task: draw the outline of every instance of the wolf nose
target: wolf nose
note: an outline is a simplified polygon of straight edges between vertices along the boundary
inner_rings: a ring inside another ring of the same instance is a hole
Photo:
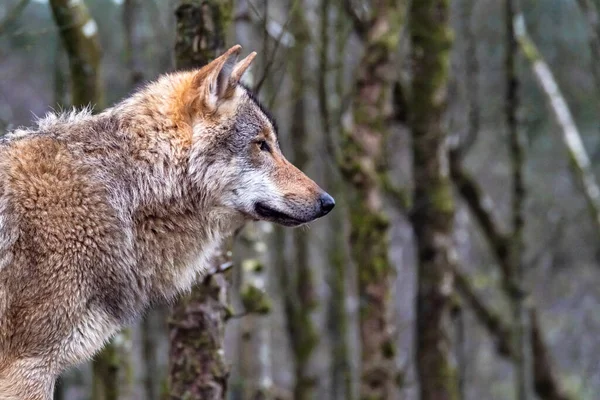
[[[319,201],[320,199],[321,209],[320,216],[322,216],[326,215],[333,209],[335,205],[335,201],[333,197],[328,194],[328,193],[325,192],[320,195]]]

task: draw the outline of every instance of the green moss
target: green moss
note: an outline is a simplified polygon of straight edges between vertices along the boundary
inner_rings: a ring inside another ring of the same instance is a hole
[[[272,307],[271,302],[269,298],[265,292],[252,285],[245,285],[240,294],[242,303],[246,312],[250,313],[265,314],[269,313]]]
[[[257,259],[247,259],[242,262],[242,268],[245,272],[254,273],[259,273],[263,271],[264,267],[262,263]]]
[[[386,340],[382,345],[382,354],[383,354],[385,358],[391,359],[395,357],[397,353],[397,350],[395,344],[390,340]]]
[[[234,314],[234,312],[233,307],[229,304],[227,304],[224,308],[224,317],[226,321],[232,318]]]
[[[438,212],[443,213],[454,214],[454,197],[452,187],[446,179],[444,181],[440,182],[435,186],[431,190],[429,194],[431,199],[432,205],[436,210]]]

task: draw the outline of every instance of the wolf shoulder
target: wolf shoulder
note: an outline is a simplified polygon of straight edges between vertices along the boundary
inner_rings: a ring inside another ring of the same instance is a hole
[[[108,179],[106,172],[96,160],[106,158],[97,156],[97,152],[106,153],[107,149],[94,144],[94,135],[98,129],[89,119],[88,113],[51,119],[40,123],[38,130],[18,130],[8,135],[0,147],[0,253],[2,249],[2,242],[13,242],[4,236],[17,229],[20,240],[29,240],[36,249],[50,253],[60,251],[67,253],[86,247],[93,247],[96,251],[109,250],[112,244],[111,237],[121,237],[123,225],[110,194],[115,185],[114,179]],[[106,243],[101,243],[99,238],[103,238]]]

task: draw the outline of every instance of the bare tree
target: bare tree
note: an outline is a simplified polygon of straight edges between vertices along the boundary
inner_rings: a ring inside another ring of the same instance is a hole
[[[70,71],[72,98],[72,106],[81,107],[89,105],[102,107],[103,97],[102,86],[100,82],[100,67],[101,49],[97,33],[97,24],[91,16],[83,1],[51,0],[50,4],[55,22],[58,28],[63,45],[68,55]]]
[[[526,191],[524,179],[525,161],[525,142],[524,133],[519,129],[517,115],[519,105],[518,92],[518,81],[516,65],[516,56],[518,48],[514,32],[514,22],[515,4],[518,8],[518,0],[506,0],[505,21],[506,38],[505,59],[506,86],[505,99],[505,109],[509,139],[509,150],[511,158],[512,180],[512,234],[510,248],[511,268],[507,270],[505,286],[511,304],[513,320],[513,335],[514,347],[517,351],[516,356],[515,380],[516,384],[516,398],[520,400],[533,399],[531,355],[531,341],[527,293],[524,288],[525,284],[525,277],[523,261],[523,256],[525,248],[524,236],[525,218],[525,201]]]
[[[242,380],[242,398],[256,400],[277,399],[273,380],[270,320],[265,317],[271,310],[271,301],[266,293],[268,282],[268,265],[267,242],[273,229],[272,224],[265,222],[255,222],[247,225],[237,237],[241,243],[245,254],[241,266],[241,284],[240,291],[241,301],[244,308],[243,318],[241,322],[240,347],[240,373]]]
[[[368,16],[361,15],[348,0],[344,2],[346,11],[353,21],[354,29],[362,41],[365,49],[356,72],[356,79],[353,83],[352,108],[353,125],[344,130],[341,139],[342,159],[338,160],[341,173],[348,185],[348,211],[350,215],[350,235],[349,242],[352,257],[359,274],[361,362],[360,379],[360,396],[364,399],[385,399],[393,397],[400,377],[396,362],[397,350],[393,327],[390,319],[393,309],[390,292],[394,281],[395,270],[389,259],[389,221],[383,209],[383,195],[382,178],[386,171],[384,151],[388,120],[391,112],[391,91],[393,80],[391,70],[394,66],[392,57],[398,46],[404,13],[404,1],[383,0],[371,2]]]
[[[452,178],[461,196],[465,201],[469,209],[482,230],[485,237],[499,266],[505,287],[513,267],[510,264],[512,260],[510,251],[511,235],[503,232],[495,221],[492,212],[494,203],[482,190],[474,179],[462,166],[459,157],[453,153],[451,157],[450,166]],[[457,287],[462,296],[470,306],[476,316],[495,340],[499,354],[516,362],[518,350],[515,346],[514,336],[515,327],[504,321],[498,314],[494,312],[478,297],[469,280],[465,275],[455,270]],[[552,362],[549,349],[542,336],[542,330],[536,318],[531,319],[531,333],[533,364],[533,376],[535,393],[541,398],[548,400],[566,400],[570,398],[565,392],[556,376],[555,367]],[[535,308],[531,306],[531,313],[536,314]]]
[[[454,399],[458,398],[458,385],[456,373],[451,358],[449,324],[453,290],[453,266],[457,260],[452,237],[454,214],[454,201],[448,167],[449,159],[448,134],[443,123],[446,108],[449,67],[448,57],[451,44],[451,34],[449,24],[449,5],[447,0],[425,0],[411,2],[409,15],[412,44],[411,53],[412,69],[412,98],[410,104],[410,118],[413,135],[413,154],[414,196],[411,219],[418,249],[418,281],[416,309],[417,367],[421,400]]]
[[[516,362],[518,355],[518,350],[514,345],[513,334],[515,327],[503,319],[499,313],[495,311],[482,300],[481,296],[477,294],[469,277],[460,271],[456,270],[455,275],[457,289],[470,307],[479,321],[490,335],[496,346],[497,354]],[[535,392],[539,398],[546,400],[569,400],[573,399],[563,389],[556,373],[547,344],[544,341],[535,309],[529,308],[532,329],[529,331],[532,350],[533,362],[534,386]]]
[[[227,315],[227,282],[221,271],[221,266],[229,264],[229,257],[224,248],[214,256],[212,273],[196,286],[189,295],[179,300],[175,306],[169,322],[170,336],[169,371],[169,399],[193,398],[210,399],[225,399],[227,387],[228,369],[223,358],[223,344],[225,319]],[[205,65],[224,50],[226,30],[231,21],[233,5],[231,1],[181,0],[176,11],[177,21],[177,35],[175,47],[176,68],[196,68]]]
[[[309,259],[309,236],[306,230],[296,230],[292,232],[294,247],[293,269],[286,266],[280,267],[286,270],[281,272],[282,287],[284,296],[287,330],[294,356],[295,370],[295,377],[294,398],[298,400],[306,400],[315,398],[318,376],[312,367],[311,360],[319,342],[319,335],[317,329],[312,320],[312,314],[318,303],[313,274]],[[308,146],[309,140],[306,123],[307,116],[305,102],[308,74],[307,52],[310,38],[306,19],[304,13],[305,5],[304,1],[296,1],[291,5],[290,16],[290,29],[294,37],[294,44],[290,54],[290,70],[293,77],[291,94],[293,111],[291,121],[290,134],[294,141],[292,159],[295,165],[301,170],[307,167],[309,159]]]
[[[325,138],[329,164],[326,177],[327,187],[338,200],[337,206],[339,211],[328,216],[330,224],[328,234],[329,242],[327,246],[329,257],[329,265],[328,284],[331,291],[328,310],[328,328],[332,345],[331,381],[332,399],[352,400],[355,396],[352,386],[352,376],[349,337],[349,322],[346,304],[348,293],[347,289],[349,261],[347,255],[344,218],[345,218],[344,201],[346,197],[344,181],[340,177],[336,162],[338,156],[338,134],[341,127],[334,117],[341,105],[333,108],[330,103],[330,88],[335,86],[336,94],[339,98],[343,97],[343,81],[344,69],[338,66],[335,76],[335,85],[332,85],[328,77],[333,64],[342,65],[348,36],[345,34],[347,30],[346,16],[342,10],[333,8],[332,0],[322,0],[320,7],[320,45],[318,53],[319,61],[317,79],[317,92],[321,124]],[[335,10],[335,19],[332,30],[330,14]],[[334,50],[334,60],[330,61],[329,51],[332,46]]]

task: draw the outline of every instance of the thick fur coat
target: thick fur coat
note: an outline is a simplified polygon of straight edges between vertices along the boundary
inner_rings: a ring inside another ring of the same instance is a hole
[[[35,128],[18,130],[5,136],[0,144],[0,399],[50,399],[56,377],[66,368],[92,357],[116,331],[137,317],[152,302],[168,300],[189,287],[204,271],[214,248],[247,220],[263,219],[294,227],[326,214],[333,206],[333,199],[283,157],[278,147],[275,123],[239,81],[255,53],[236,64],[237,45],[203,69],[166,75],[117,105],[95,116],[87,110],[45,117]]]

